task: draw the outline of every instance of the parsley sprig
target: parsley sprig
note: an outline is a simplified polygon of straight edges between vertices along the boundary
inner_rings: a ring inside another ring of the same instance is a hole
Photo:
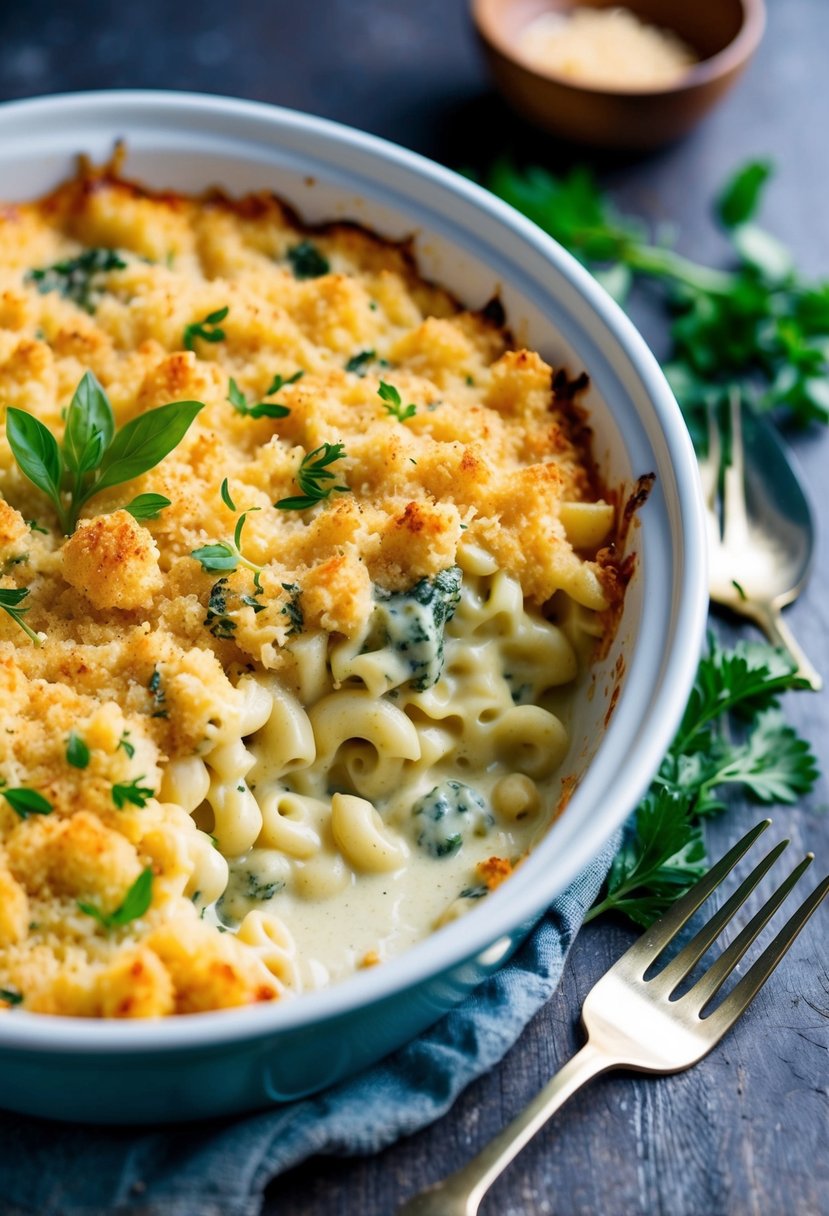
[[[274,419],[286,417],[290,414],[290,409],[280,403],[263,401],[253,404],[249,404],[234,378],[230,378],[227,399],[239,414],[256,419],[266,417]],[[282,388],[296,383],[304,374],[304,370],[298,370],[290,377],[284,378],[279,374],[275,375],[270,385],[264,394],[265,397],[277,394]]]
[[[278,500],[274,505],[281,510],[305,510],[328,498],[332,492],[350,492],[350,486],[334,484],[336,475],[328,467],[345,456],[345,445],[340,442],[333,444],[326,442],[303,457],[295,477],[302,494]]]
[[[379,386],[378,395],[381,399],[388,414],[395,417],[402,423],[416,414],[416,406],[413,402],[403,406],[400,392],[396,387],[381,380]]]
[[[102,927],[108,930],[122,927],[143,916],[150,907],[152,900],[153,872],[148,866],[138,877],[128,890],[121,904],[110,913],[106,913],[94,905],[83,901],[78,901],[79,910],[96,920]]]
[[[29,588],[0,588],[0,609],[4,610],[26,634],[36,646],[41,646],[41,638],[36,632],[32,630],[24,620],[23,615],[29,611],[29,607],[20,607],[21,603],[29,594]]]
[[[792,803],[812,789],[817,777],[816,761],[808,744],[784,721],[777,705],[781,692],[807,687],[783,652],[761,643],[739,643],[732,651],[723,650],[712,636],[707,656],[703,656],[680,728],[611,867],[603,897],[588,913],[586,920],[611,910],[621,912],[639,925],[648,925],[698,879],[708,866],[701,830],[701,821],[727,807],[720,793],[729,786],[740,786],[760,803]]]
[[[706,410],[727,400],[734,388],[759,411],[774,410],[800,423],[829,422],[829,279],[812,283],[799,276],[785,247],[753,221],[772,170],[768,161],[754,161],[742,166],[724,186],[715,202],[715,215],[731,245],[733,268],[724,271],[695,263],[665,245],[652,243],[642,222],[619,216],[587,170],[579,167],[562,178],[536,167],[520,171],[503,159],[493,167],[484,181],[488,188],[524,213],[576,255],[621,302],[637,279],[659,287],[670,310],[672,350],[665,369],[699,446],[704,444]]]
[[[108,395],[90,370],[82,378],[68,408],[63,439],[60,445],[47,427],[31,414],[13,407],[7,407],[6,435],[19,469],[52,502],[65,535],[75,530],[81,508],[92,498],[111,487],[133,480],[159,463],[178,445],[204,403],[187,400],[163,405],[138,416],[117,431]],[[125,507],[139,518],[153,518],[170,501],[159,495],[140,495]]]

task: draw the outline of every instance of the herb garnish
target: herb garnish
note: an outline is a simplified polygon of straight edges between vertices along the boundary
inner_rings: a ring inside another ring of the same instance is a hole
[[[229,390],[227,399],[239,414],[256,419],[261,417],[282,418],[290,415],[290,409],[282,404],[263,401],[255,404],[249,404],[234,379],[230,377],[229,384]],[[277,393],[284,387],[296,383],[304,374],[304,370],[298,370],[291,377],[283,378],[280,374],[276,374],[271,384],[263,396],[269,396]]]
[[[157,665],[154,669],[147,686],[155,704],[156,708],[151,715],[152,718],[169,718],[169,711],[162,706],[166,699],[166,694],[161,685],[161,676]]]
[[[396,417],[400,422],[404,422],[409,418],[414,416],[416,412],[416,404],[410,403],[403,408],[400,394],[396,387],[381,380],[378,391],[378,395],[381,399],[388,414]]]
[[[52,813],[53,808],[50,802],[42,795],[36,791],[22,787],[20,788],[0,788],[0,795],[5,798],[14,811],[20,818],[26,820],[31,814],[46,815]]]
[[[41,646],[41,637],[31,629],[23,619],[23,614],[29,611],[29,607],[20,607],[21,602],[29,595],[29,588],[0,588],[0,609],[4,610],[27,635],[36,646]]]
[[[281,610],[282,614],[287,615],[290,623],[288,636],[301,633],[304,626],[304,616],[301,604],[301,596],[302,590],[300,585],[295,583],[283,583],[282,588],[288,593],[289,598]]]
[[[55,508],[63,531],[67,535],[74,531],[80,511],[87,501],[106,489],[134,479],[159,463],[181,440],[203,404],[199,402],[185,401],[163,405],[136,417],[116,432],[113,413],[106,393],[92,372],[87,371],[80,382],[68,409],[63,441],[60,447],[49,429],[32,415],[12,407],[7,408],[7,437],[16,461],[23,474],[49,498]],[[147,498],[159,499],[163,496],[140,496],[126,507],[145,511]]]
[[[45,535],[49,535],[48,529],[40,525],[36,519],[26,521],[31,531],[40,533]]]
[[[231,640],[237,624],[227,615],[228,577],[222,577],[211,587],[204,624],[212,635],[221,640]]]
[[[100,925],[108,930],[121,927],[143,916],[149,908],[152,901],[152,893],[153,873],[151,868],[146,868],[129,888],[122,903],[111,913],[105,913],[93,905],[82,901],[78,901],[78,908],[84,913],[94,918]]]
[[[387,367],[391,366],[388,360],[382,357],[378,357],[374,349],[368,349],[358,352],[349,359],[345,365],[345,370],[361,377],[366,375],[368,368],[371,363],[376,363],[382,367]]]
[[[665,369],[699,446],[705,446],[705,410],[726,401],[735,388],[758,411],[780,410],[800,423],[829,421],[829,382],[826,375],[829,332],[829,280],[810,283],[799,276],[786,249],[753,222],[771,167],[767,162],[751,162],[737,171],[720,193],[714,210],[732,246],[735,268],[727,272],[696,264],[664,246],[650,243],[641,223],[618,216],[587,169],[576,169],[559,179],[539,167],[520,172],[504,160],[494,166],[485,181],[488,188],[522,211],[576,255],[617,298],[623,301],[637,276],[661,285],[673,317],[671,332],[673,350]]]
[[[85,742],[75,731],[71,731],[67,739],[66,752],[66,760],[72,766],[79,769],[85,769],[88,765],[90,761],[90,752],[88,746]]]
[[[17,1006],[23,1003],[25,997],[21,993],[5,988],[0,988],[0,1000],[11,1006]]]
[[[807,686],[785,654],[762,643],[740,643],[731,651],[724,651],[711,636],[708,654],[702,658],[681,726],[647,794],[637,810],[635,822],[611,868],[603,897],[588,913],[587,920],[611,909],[622,912],[639,925],[648,925],[703,874],[708,865],[699,821],[726,808],[719,792],[729,785],[740,785],[760,803],[792,803],[812,788],[817,777],[816,761],[807,743],[785,724],[776,706],[779,693]]]
[[[294,276],[298,280],[312,279],[328,274],[330,270],[330,262],[310,240],[305,240],[288,249],[286,256],[291,266]]]
[[[335,479],[335,474],[327,467],[345,456],[344,444],[340,442],[333,444],[326,442],[303,457],[295,477],[297,483],[303,495],[280,499],[274,505],[281,510],[302,510],[313,506],[325,499],[334,491],[341,492],[349,492],[351,487],[336,484],[328,485],[326,483]]]
[[[155,794],[155,790],[150,787],[141,786],[139,782],[145,779],[141,776],[130,781],[113,784],[111,791],[113,801],[118,809],[123,809],[127,802],[142,809]]]
[[[225,331],[220,327],[220,323],[225,320],[229,313],[229,305],[210,313],[201,320],[187,324],[183,334],[183,345],[185,349],[195,352],[195,339],[199,338],[208,343],[213,344],[223,341],[226,336]]]
[[[95,311],[96,276],[127,267],[127,263],[114,249],[92,248],[84,251],[78,256],[60,261],[48,267],[30,270],[25,278],[35,284],[41,294],[56,291],[63,297],[70,300],[90,314]]]
[[[125,730],[120,738],[115,750],[122,749],[131,760],[134,756],[135,752],[135,747],[129,740],[129,731]]]
[[[145,493],[132,500],[124,509],[138,521],[157,519],[161,511],[171,505],[171,500],[162,495],[153,493]]]

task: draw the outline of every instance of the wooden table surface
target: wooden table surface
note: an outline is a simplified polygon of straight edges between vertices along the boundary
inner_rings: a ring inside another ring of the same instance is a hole
[[[162,87],[201,90],[276,102],[339,120],[395,140],[453,166],[480,165],[505,150],[550,166],[564,163],[562,151],[512,117],[490,90],[468,21],[466,0],[307,0],[303,3],[203,0],[196,6],[149,0],[131,6],[93,2],[14,4],[0,0],[0,99],[93,87]],[[825,911],[796,944],[788,959],[724,1043],[695,1069],[674,1078],[640,1079],[619,1074],[594,1082],[536,1139],[486,1199],[481,1211],[502,1216],[651,1216],[780,1216],[829,1214],[829,958]],[[829,274],[829,3],[825,0],[770,0],[769,28],[759,56],[738,88],[693,136],[667,152],[630,163],[604,163],[601,173],[623,207],[680,228],[682,248],[696,258],[716,260],[724,250],[708,216],[711,197],[730,170],[747,156],[772,156],[778,170],[763,214],[766,225],[791,246],[804,271]],[[386,1216],[406,1196],[464,1162],[516,1113],[578,1045],[577,1016],[584,994],[634,936],[618,923],[592,924],[577,938],[559,991],[499,1067],[467,1090],[446,1119],[371,1159],[314,1159],[281,1179],[268,1191],[265,1216]],[[821,527],[814,577],[788,618],[814,661],[829,677],[829,556],[826,531]],[[791,836],[799,849],[814,849],[823,872],[829,864],[829,798],[825,778],[798,808],[779,808],[773,831]],[[829,693],[791,696],[786,710],[829,770]],[[818,503],[824,502],[829,436],[816,429],[793,440]],[[709,832],[714,852],[759,818],[756,807],[737,806]],[[638,318],[657,349],[660,329],[644,311]]]

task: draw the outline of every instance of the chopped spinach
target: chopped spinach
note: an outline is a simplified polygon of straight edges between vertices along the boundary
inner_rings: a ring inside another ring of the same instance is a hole
[[[312,279],[326,275],[330,272],[330,263],[313,242],[305,240],[288,249],[286,256],[291,266],[294,276],[298,280]]]
[[[26,280],[33,283],[42,295],[56,290],[62,297],[70,300],[88,313],[94,313],[100,291],[99,275],[126,268],[127,263],[115,250],[103,248],[91,248],[84,251],[78,256],[60,261],[48,267],[33,269],[27,273]]]
[[[412,812],[417,830],[417,846],[434,858],[449,857],[458,852],[462,846],[465,832],[484,836],[495,821],[482,795],[467,785],[454,780],[446,780],[435,787],[415,803]]]

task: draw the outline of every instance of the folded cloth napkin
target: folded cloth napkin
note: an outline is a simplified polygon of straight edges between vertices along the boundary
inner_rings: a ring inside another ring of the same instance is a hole
[[[0,1213],[4,1216],[259,1216],[265,1187],[275,1176],[313,1155],[368,1155],[442,1117],[465,1087],[500,1060],[558,985],[570,945],[607,872],[618,843],[616,838],[551,906],[523,946],[504,967],[481,984],[471,996],[420,1037],[369,1070],[320,1094],[257,1115],[158,1130],[73,1126],[0,1113]]]

